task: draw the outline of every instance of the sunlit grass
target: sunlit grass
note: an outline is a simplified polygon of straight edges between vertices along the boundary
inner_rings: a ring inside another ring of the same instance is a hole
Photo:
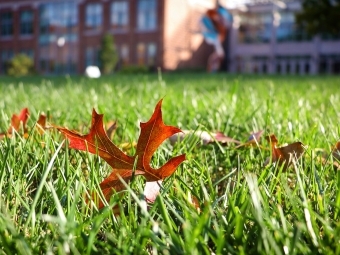
[[[275,133],[281,144],[300,141],[308,147],[304,156],[286,172],[274,165],[263,166],[266,158],[270,156],[269,146],[262,137],[259,147],[237,149],[215,145],[198,146],[194,137],[189,137],[173,147],[167,142],[156,152],[152,162],[154,168],[163,165],[170,157],[186,153],[187,159],[170,178],[165,181],[159,197],[146,211],[142,194],[144,183],[143,177],[135,178],[120,195],[113,196],[110,205],[118,205],[122,213],[118,216],[108,206],[99,212],[86,204],[85,193],[99,188],[99,184],[110,171],[110,167],[102,160],[94,155],[69,149],[58,132],[49,129],[43,137],[32,131],[26,140],[18,135],[0,141],[0,254],[68,254],[238,254],[340,254],[340,191],[340,171],[334,171],[332,164],[322,164],[316,156],[322,152],[329,152],[339,137],[340,77],[296,77],[215,75],[182,73],[178,74],[148,75],[118,75],[92,80],[80,77],[38,77],[19,79],[0,77],[0,130],[7,131],[11,115],[28,106],[31,113],[28,126],[32,127],[41,112],[46,112],[52,123],[87,133],[90,124],[92,107],[105,115],[105,121],[118,120],[118,128],[114,138],[115,143],[136,141],[139,134],[139,123],[149,119],[159,99],[164,98],[162,107],[164,122],[184,129],[218,131],[241,141],[246,141],[251,131],[265,130],[265,134]],[[198,211],[189,201],[193,195],[198,199],[200,206]]]

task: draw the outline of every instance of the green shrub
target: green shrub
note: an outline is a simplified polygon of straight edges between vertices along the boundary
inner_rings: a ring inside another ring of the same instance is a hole
[[[107,34],[103,37],[99,54],[101,69],[103,74],[108,74],[112,72],[116,66],[118,61],[118,56],[114,43],[114,38],[111,34]]]
[[[28,56],[24,54],[17,54],[17,55],[12,58],[12,59],[8,61],[7,72],[8,75],[13,76],[20,76],[32,74],[34,69],[34,63],[32,59]]]

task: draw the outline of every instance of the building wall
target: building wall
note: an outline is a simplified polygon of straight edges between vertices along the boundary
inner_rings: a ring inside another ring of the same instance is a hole
[[[166,70],[185,69],[203,69],[206,67],[207,59],[213,50],[212,46],[205,43],[201,33],[200,20],[208,8],[214,8],[216,0],[203,0],[199,1],[181,0],[165,0],[164,29],[164,33],[163,37],[164,43],[164,53],[163,65]]]
[[[117,29],[111,25],[111,4],[116,0],[53,0],[49,1],[41,0],[20,0],[16,1],[6,0],[0,0],[0,14],[9,11],[13,13],[13,24],[14,32],[12,36],[6,37],[0,36],[0,54],[6,59],[22,51],[28,50],[33,54],[36,70],[43,74],[70,73],[83,73],[87,65],[92,64],[98,65],[98,53],[102,37],[108,33],[114,36],[116,47],[121,56],[119,67],[126,65],[146,65],[153,69],[160,67],[165,70],[205,68],[208,57],[213,48],[205,43],[200,32],[200,19],[206,10],[214,6],[216,0],[156,0],[156,25],[154,29],[144,30],[138,29],[138,0],[124,0],[129,4],[128,17],[128,26],[123,29]],[[77,21],[75,27],[70,28],[73,32],[71,41],[66,25],[50,24],[43,39],[40,16],[42,5],[51,5],[49,12],[55,12],[64,2],[76,4],[77,12]],[[92,28],[86,26],[86,10],[87,6],[94,3],[99,3],[102,7],[102,18],[103,22],[100,27]],[[34,24],[33,34],[28,36],[19,36],[20,22],[20,12],[25,9],[33,10]],[[4,73],[3,63],[0,67],[0,73]]]
[[[105,33],[113,34],[118,51],[120,51],[121,47],[128,47],[128,65],[138,65],[138,45],[144,44],[145,50],[146,51],[149,44],[156,44],[156,57],[154,66],[162,66],[162,54],[163,48],[162,41],[163,21],[162,17],[164,8],[163,1],[157,1],[157,26],[155,29],[148,31],[139,31],[136,25],[137,23],[137,8],[136,1],[128,0],[129,4],[129,26],[125,29],[114,29],[110,23],[110,8],[112,1],[102,1],[104,13],[103,17],[104,21],[103,27],[97,31],[87,28],[84,22],[80,22],[80,28],[79,26],[80,33],[79,40],[81,52],[79,55],[79,67],[80,71],[85,69],[85,52],[87,47],[92,47],[99,49],[101,39]],[[99,1],[87,0],[81,3],[79,7],[79,14],[80,20],[85,21],[86,6],[90,3]],[[145,59],[147,59],[147,51],[145,53]],[[144,64],[148,66],[148,63]]]
[[[13,36],[0,36],[0,73],[4,73],[4,62],[15,54],[22,52],[31,54],[34,59],[36,69],[43,73],[70,73],[74,72],[83,73],[88,64],[98,64],[98,52],[103,35],[108,33],[114,36],[118,51],[121,55],[120,67],[124,65],[146,65],[154,69],[161,66],[164,70],[187,69],[201,69],[205,68],[208,57],[213,50],[212,46],[205,44],[200,29],[200,19],[207,9],[214,7],[216,0],[156,0],[156,28],[147,31],[138,29],[137,23],[138,0],[125,0],[129,5],[128,16],[129,16],[127,29],[115,29],[110,22],[111,10],[111,4],[116,0],[55,0],[51,1],[39,0],[0,0],[0,16],[9,11],[13,14]],[[303,34],[293,35],[301,38],[285,38],[286,33],[281,24],[289,25],[293,14],[301,8],[299,0],[289,0],[285,9],[269,3],[260,3],[249,5],[247,10],[232,9],[234,20],[228,41],[227,64],[229,72],[270,73],[297,73],[301,74],[312,73],[340,73],[340,37],[336,39],[326,39],[319,36],[312,38],[306,38]],[[67,37],[64,43],[58,43],[64,36],[65,28],[51,26],[50,40],[48,44],[43,44],[39,41],[41,36],[40,8],[42,4],[53,3],[66,3],[76,3],[77,12],[76,39],[69,41]],[[86,6],[92,3],[101,3],[103,10],[103,24],[99,29],[95,29],[86,27]],[[20,13],[25,10],[33,10],[33,33],[29,35],[20,35]],[[243,26],[245,22],[249,22],[250,26]]]
[[[20,35],[19,26],[20,17],[19,16],[22,11],[27,10],[32,10],[34,14],[34,19],[33,23],[37,26],[38,22],[37,15],[37,10],[36,6],[32,5],[29,0],[23,0],[20,4],[11,2],[12,3],[4,3],[7,1],[0,0],[0,18],[3,13],[9,12],[13,12],[13,36],[0,37],[0,54],[7,52],[11,55],[18,53],[22,51],[32,51],[35,60],[35,52],[37,52],[37,30],[35,29],[32,35],[26,36],[28,35]],[[4,72],[4,67],[1,63],[0,68],[0,73]],[[1,55],[0,56],[1,61]]]
[[[58,0],[49,1],[39,0],[20,0],[16,1],[4,0],[0,0],[0,15],[9,11],[13,14],[13,24],[14,32],[12,36],[0,36],[0,53],[5,57],[14,55],[25,49],[30,49],[33,53],[36,69],[43,73],[58,73],[55,67],[50,68],[58,63],[63,65],[69,58],[76,62],[76,70],[66,69],[66,72],[74,72],[83,73],[86,67],[86,53],[92,52],[93,58],[98,58],[98,52],[103,35],[108,33],[114,36],[116,46],[119,52],[124,48],[124,52],[128,54],[123,64],[132,65],[146,65],[155,68],[158,66],[163,66],[163,34],[164,0],[156,0],[156,28],[147,30],[140,30],[137,26],[137,0],[124,0],[129,3],[128,16],[128,27],[122,30],[113,28],[110,21],[111,11],[111,5],[115,0],[76,0],[72,1]],[[49,26],[52,31],[49,35],[52,41],[43,45],[39,42],[40,30],[40,8],[42,4],[50,3],[76,3],[77,7],[77,31],[76,39],[70,42],[65,34],[65,28]],[[102,7],[103,12],[102,17],[103,22],[101,27],[97,29],[90,28],[86,26],[86,6],[92,3],[99,3]],[[25,9],[29,9],[33,10],[34,16],[34,25],[33,34],[29,36],[19,36],[20,12]],[[0,73],[4,73],[4,66],[0,64]],[[58,43],[59,38],[66,39],[64,43]],[[148,56],[149,52],[153,52],[152,59]]]
[[[229,62],[229,72],[288,74],[340,73],[340,37],[332,40],[325,40],[321,36],[309,37],[301,31],[294,30],[294,13],[301,9],[300,1],[288,1],[285,8],[269,3],[249,5],[247,11],[233,10],[234,18],[233,28],[231,32]],[[247,21],[247,17],[250,21],[248,25],[244,25]]]

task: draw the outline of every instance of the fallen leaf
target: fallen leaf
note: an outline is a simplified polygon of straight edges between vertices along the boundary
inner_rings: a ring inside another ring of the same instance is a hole
[[[111,142],[104,129],[103,124],[103,114],[97,114],[94,109],[92,113],[92,122],[90,132],[86,135],[82,135],[74,131],[71,131],[63,127],[54,126],[68,138],[70,148],[86,151],[98,155],[102,158],[112,167],[112,171],[110,175],[99,184],[106,200],[109,201],[110,197],[115,191],[119,191],[124,189],[124,185],[120,182],[119,175],[126,183],[135,175],[143,175],[147,182],[159,181],[173,174],[176,169],[185,159],[185,155],[181,155],[170,159],[167,163],[158,169],[154,169],[149,165],[153,154],[166,138],[181,131],[178,127],[168,126],[163,123],[161,107],[162,100],[160,100],[156,106],[153,114],[149,121],[145,123],[140,123],[141,130],[139,138],[137,143],[136,152],[134,156],[127,155],[119,149],[116,145]],[[102,209],[103,205],[100,200],[98,207]]]
[[[113,136],[117,128],[117,122],[115,121],[111,121],[106,124],[106,129],[107,135],[112,141],[113,137]]]
[[[303,154],[305,150],[304,145],[300,142],[295,142],[282,147],[277,147],[278,140],[274,134],[271,135],[266,138],[270,142],[272,151],[272,155],[271,159],[269,158],[266,160],[265,165],[269,163],[270,161],[274,163],[277,162],[280,166],[284,165],[283,168],[284,170],[288,168],[294,160],[296,160],[300,158]]]
[[[332,154],[333,158],[339,161],[340,161],[340,141],[338,141],[335,145],[332,151]]]
[[[36,128],[40,134],[44,134],[45,133],[46,125],[47,116],[45,114],[41,114],[40,113],[39,118],[36,124]]]
[[[21,110],[21,111],[18,115],[14,114],[12,115],[11,119],[11,123],[7,133],[1,133],[0,135],[0,139],[5,137],[6,136],[10,136],[12,135],[14,131],[20,131],[21,126],[22,128],[23,134],[24,136],[27,132],[26,122],[27,122],[29,115],[28,107]]]
[[[330,159],[329,161],[330,155],[330,154],[324,151],[322,153],[317,159],[317,160],[322,162],[324,166],[325,165],[328,164],[332,162],[333,166],[335,170],[340,170],[340,141],[338,141],[333,148],[331,152],[332,157],[333,159],[333,163]]]
[[[259,130],[261,131],[251,133],[247,141],[246,142],[239,145],[234,148],[238,148],[246,146],[257,146],[259,141],[262,136],[263,132],[263,130]]]
[[[224,135],[222,132],[215,132],[217,133],[213,133],[214,139],[215,140],[211,141],[209,142],[211,143],[216,141],[222,144],[230,144],[228,143],[240,144],[241,142],[239,141]]]
[[[236,140],[225,135],[221,132],[216,132],[216,133],[199,130],[194,131],[192,130],[183,130],[181,133],[175,134],[168,138],[170,142],[173,146],[176,142],[181,141],[183,141],[185,137],[193,135],[198,137],[204,146],[205,145],[210,144],[216,142],[218,142],[222,144],[227,144],[231,143],[240,144],[240,141]]]
[[[332,151],[332,155],[334,160],[333,159],[333,164],[334,168],[337,168],[335,169],[340,170],[340,162],[339,164],[340,160],[340,141],[338,141],[335,145]]]

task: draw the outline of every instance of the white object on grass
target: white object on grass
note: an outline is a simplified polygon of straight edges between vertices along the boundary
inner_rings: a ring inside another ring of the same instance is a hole
[[[96,66],[88,66],[87,68],[86,66],[85,75],[86,76],[90,78],[99,78],[101,75],[101,73],[98,67]]]

